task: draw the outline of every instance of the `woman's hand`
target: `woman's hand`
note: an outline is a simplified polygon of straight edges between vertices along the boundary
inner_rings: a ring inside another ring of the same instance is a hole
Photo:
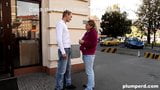
[[[79,40],[79,44],[83,44],[84,42],[84,40]]]

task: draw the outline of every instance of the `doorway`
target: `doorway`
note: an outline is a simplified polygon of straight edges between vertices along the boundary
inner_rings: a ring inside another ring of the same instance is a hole
[[[11,8],[12,24],[12,35],[14,39],[11,41],[14,41],[14,48],[13,53],[14,53],[13,57],[14,61],[14,68],[19,68],[33,66],[37,65],[41,65],[41,29],[40,20],[41,22],[40,15],[40,6],[41,8],[40,1],[38,0],[11,0],[11,4],[12,10]]]
[[[14,70],[14,69],[26,67],[35,66],[41,66],[42,64],[42,58],[41,39],[41,15],[40,10],[41,4],[41,0],[0,0],[0,76],[2,76],[4,74],[9,74],[9,76],[13,76]]]

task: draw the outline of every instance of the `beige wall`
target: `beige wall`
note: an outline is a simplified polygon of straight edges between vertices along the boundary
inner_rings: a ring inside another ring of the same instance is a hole
[[[72,11],[73,15],[72,21],[69,24],[68,22],[68,27],[70,31],[71,38],[72,44],[78,44],[78,41],[83,34],[84,34],[85,30],[85,26],[83,23],[84,20],[88,20],[89,18],[90,13],[89,8],[89,1],[87,0],[51,0],[42,0],[42,8],[49,8],[49,11],[43,11],[42,16],[42,34],[43,58],[43,66],[47,66],[49,68],[53,68],[57,66],[58,55],[57,52],[58,49],[56,40],[55,31],[55,27],[56,23],[60,20],[62,16],[62,12],[67,9],[71,11]],[[81,58],[75,58],[77,59],[72,59],[72,64],[77,64],[82,63],[82,62]]]
[[[43,66],[48,66],[49,63],[48,58],[48,43],[49,39],[48,35],[49,31],[48,29],[49,21],[48,23],[49,19],[49,16],[47,12],[43,11],[42,12],[42,57],[43,55],[42,62],[43,60],[42,64],[43,62]],[[48,8],[49,4],[49,0],[42,0],[42,9]]]

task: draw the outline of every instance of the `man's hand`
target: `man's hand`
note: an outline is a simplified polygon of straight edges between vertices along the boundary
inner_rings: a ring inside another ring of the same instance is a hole
[[[63,59],[66,60],[67,60],[67,55],[66,54],[62,54]]]
[[[83,44],[84,42],[84,40],[79,40],[79,44]]]

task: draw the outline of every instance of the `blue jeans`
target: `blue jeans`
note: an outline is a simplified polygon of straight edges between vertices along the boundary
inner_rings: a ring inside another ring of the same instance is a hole
[[[95,88],[95,83],[94,72],[93,68],[94,64],[95,55],[83,55],[83,60],[85,65],[85,69],[87,76],[88,81],[87,84],[87,88],[84,90],[93,90],[94,86]]]
[[[71,85],[71,59],[70,61],[71,55],[71,49],[69,48],[65,48],[65,51],[67,56],[67,60],[65,60],[63,59],[61,51],[59,49],[58,52],[59,58],[58,62],[58,66],[56,76],[56,90],[60,90],[63,89],[64,85],[67,86]]]

